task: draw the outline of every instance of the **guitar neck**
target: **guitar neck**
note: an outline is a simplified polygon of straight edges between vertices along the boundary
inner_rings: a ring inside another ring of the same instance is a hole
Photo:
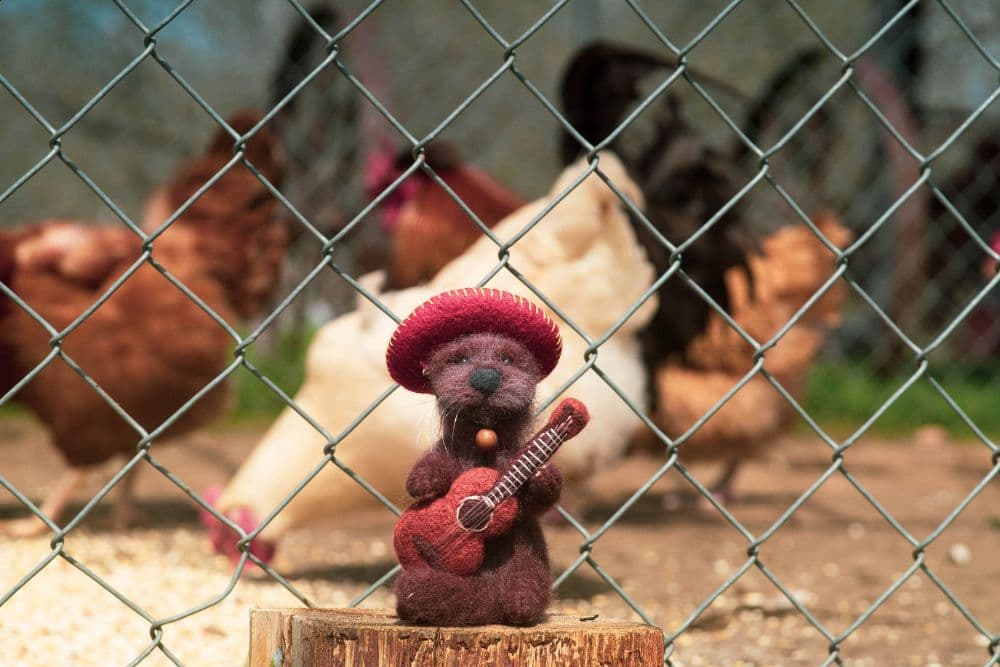
[[[530,442],[525,451],[516,457],[502,477],[484,498],[495,506],[513,496],[528,482],[538,469],[550,459],[565,440],[566,428],[564,424],[559,424],[541,432]]]

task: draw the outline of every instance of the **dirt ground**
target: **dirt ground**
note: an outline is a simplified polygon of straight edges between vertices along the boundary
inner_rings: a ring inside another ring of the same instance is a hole
[[[759,548],[760,561],[833,636],[843,632],[913,564],[912,548],[838,472]],[[747,562],[748,541],[713,509],[662,510],[662,494],[687,484],[672,470],[596,544],[592,557],[671,636],[716,589]],[[158,619],[214,601],[227,590],[234,571],[227,559],[212,555],[200,531],[193,504],[153,470],[145,470],[139,485],[144,522],[125,533],[110,532],[108,499],[66,540],[67,552]],[[112,665],[129,663],[149,644],[149,624],[64,560],[56,559],[0,609],[0,665]],[[677,636],[670,655],[673,665],[821,665],[829,657],[828,642],[754,566]],[[991,469],[990,453],[982,444],[953,442],[933,436],[896,442],[864,439],[846,453],[846,468],[916,540],[925,540]],[[927,574],[918,570],[865,622],[842,642],[839,654],[846,665],[982,665],[988,662],[988,639],[957,611]],[[342,607],[394,564],[391,543],[392,516],[384,510],[337,518],[332,510],[330,524],[289,535],[274,566],[317,605]],[[1000,481],[994,480],[926,551],[926,567],[950,589],[989,633],[1000,630]],[[246,658],[248,609],[254,606],[298,606],[296,598],[256,570],[244,574],[227,597],[203,611],[165,626],[164,643],[181,662],[192,665],[241,665]],[[748,465],[737,481],[742,497],[729,506],[737,519],[756,536],[767,530],[831,463],[830,451],[815,438],[793,437],[776,444],[766,459]],[[195,489],[226,480],[252,446],[259,429],[201,433],[157,452],[157,457]],[[0,421],[0,474],[33,497],[39,497],[63,468],[36,425],[21,419]],[[594,480],[575,500],[589,530],[596,529],[658,465],[650,459],[631,459]],[[557,611],[602,617],[638,618],[593,569],[585,565],[558,590]],[[0,596],[49,553],[48,539],[14,540],[0,536]],[[578,555],[581,537],[565,524],[546,528],[556,570],[561,571]],[[0,489],[0,520],[20,514],[13,498]],[[393,606],[391,590],[382,587],[363,603],[367,606]],[[80,504],[108,478],[107,469],[94,473]],[[714,471],[707,466],[692,468],[700,480],[709,480]],[[156,651],[143,664],[171,664]]]

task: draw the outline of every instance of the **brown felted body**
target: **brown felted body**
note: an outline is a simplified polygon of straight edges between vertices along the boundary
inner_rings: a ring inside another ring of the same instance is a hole
[[[407,480],[407,491],[418,501],[444,496],[460,473],[475,467],[503,469],[527,441],[532,424],[535,388],[542,375],[536,359],[522,343],[501,334],[470,334],[439,346],[423,364],[426,376],[438,400],[442,431],[435,445],[416,463]],[[552,465],[544,465],[517,495],[520,511],[511,528],[499,536],[487,540],[482,568],[474,575],[460,576],[429,566],[405,567],[396,582],[398,616],[406,622],[437,625],[532,624],[541,619],[550,601],[550,567],[538,516],[557,501],[562,487],[562,475]],[[486,427],[496,432],[497,444],[487,449],[476,446],[476,434]]]

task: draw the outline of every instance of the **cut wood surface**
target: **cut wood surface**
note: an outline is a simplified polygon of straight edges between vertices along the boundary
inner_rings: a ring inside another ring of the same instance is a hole
[[[501,626],[457,627],[431,627],[404,625],[388,609],[253,609],[251,613],[250,667],[317,667],[329,665],[422,665],[466,667],[502,665],[535,666],[577,665],[612,666],[657,666],[663,664],[663,632],[658,628],[634,622],[614,620],[582,620],[573,616],[550,616],[541,624],[526,628]]]

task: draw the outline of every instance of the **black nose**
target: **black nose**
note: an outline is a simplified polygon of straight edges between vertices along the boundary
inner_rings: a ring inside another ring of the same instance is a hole
[[[469,378],[469,384],[475,389],[485,396],[489,396],[500,386],[502,378],[499,372],[491,368],[480,368],[473,372]]]

